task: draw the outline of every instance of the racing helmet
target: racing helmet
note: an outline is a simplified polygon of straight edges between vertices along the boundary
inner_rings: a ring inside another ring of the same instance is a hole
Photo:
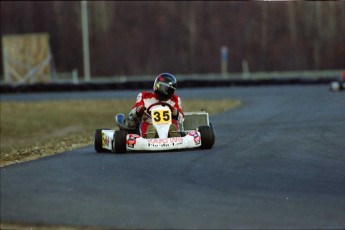
[[[166,101],[170,99],[175,92],[177,84],[177,80],[176,79],[172,74],[168,73],[160,73],[156,78],[154,82],[153,89],[156,94],[157,95],[159,100],[164,101]]]

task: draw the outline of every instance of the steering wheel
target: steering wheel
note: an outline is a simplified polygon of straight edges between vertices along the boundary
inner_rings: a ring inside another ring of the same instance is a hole
[[[161,102],[163,101],[154,103],[147,108],[146,111],[148,114],[149,115],[151,115],[151,108],[156,105],[159,105],[168,106],[172,113],[173,109],[174,110],[173,106],[172,106],[169,104],[165,102]]]

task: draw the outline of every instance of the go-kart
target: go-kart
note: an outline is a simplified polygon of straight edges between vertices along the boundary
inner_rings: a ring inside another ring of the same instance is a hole
[[[172,106],[165,102],[158,102],[149,106],[145,112],[152,120],[152,126],[156,129],[158,137],[152,138],[147,138],[140,136],[139,126],[130,128],[126,122],[126,118],[124,114],[117,114],[115,117],[115,121],[119,129],[118,130],[106,129],[96,129],[94,136],[94,147],[96,152],[100,153],[104,152],[123,153],[130,151],[159,151],[198,148],[211,149],[215,142],[215,132],[214,128],[210,122],[208,113],[204,110],[196,112],[185,112],[185,117],[183,122],[179,124],[179,130],[175,131],[179,133],[178,137],[170,137],[169,128],[172,123]]]
[[[330,83],[329,88],[330,91],[338,91],[345,90],[345,70],[342,74],[342,76],[337,79],[336,79]]]
[[[345,89],[345,80],[339,80],[337,81],[332,81],[329,86],[330,91],[340,91]]]

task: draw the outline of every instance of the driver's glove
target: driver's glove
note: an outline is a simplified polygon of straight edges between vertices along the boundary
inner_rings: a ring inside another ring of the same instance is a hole
[[[141,105],[136,108],[136,113],[138,117],[141,117],[144,112],[146,109],[143,105]]]
[[[172,118],[176,120],[178,119],[179,112],[175,107],[172,112]]]

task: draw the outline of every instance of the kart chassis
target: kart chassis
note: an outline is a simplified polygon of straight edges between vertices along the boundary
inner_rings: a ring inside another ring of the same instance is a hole
[[[163,137],[148,139],[140,136],[139,133],[138,128],[128,128],[125,123],[126,119],[124,114],[118,114],[114,117],[119,130],[107,129],[98,129],[95,131],[94,146],[97,153],[105,152],[124,153],[131,151],[159,151],[183,149],[198,148],[211,149],[215,141],[215,131],[213,126],[209,120],[209,114],[204,110],[200,111],[192,112],[185,112],[184,122],[179,123],[179,129],[180,137]]]

